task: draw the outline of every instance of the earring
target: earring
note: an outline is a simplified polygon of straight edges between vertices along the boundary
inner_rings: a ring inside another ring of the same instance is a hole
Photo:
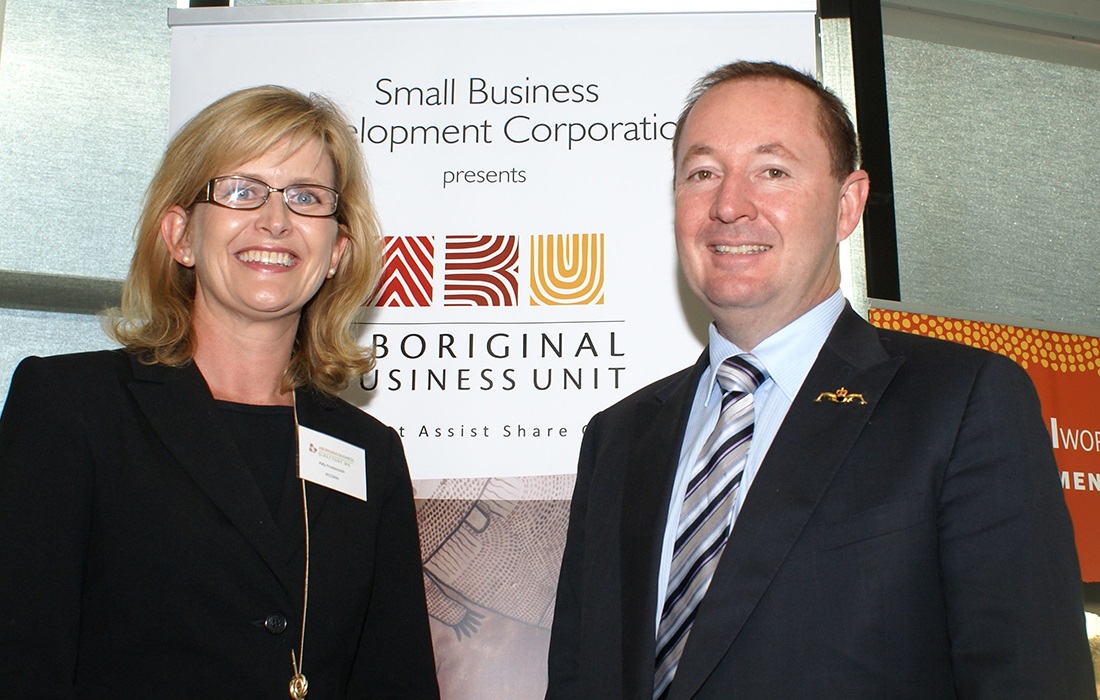
[[[327,276],[328,280],[334,277],[336,273],[336,269],[335,267],[331,267],[328,272]]]
[[[185,266],[186,265],[190,264],[191,260],[191,258],[189,254],[184,254],[182,257],[182,262]]]

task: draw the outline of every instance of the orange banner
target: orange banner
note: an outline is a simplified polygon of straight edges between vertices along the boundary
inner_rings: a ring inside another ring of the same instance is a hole
[[[1087,582],[1100,582],[1100,338],[1077,334],[1052,332],[1002,324],[980,322],[947,317],[871,308],[868,319],[876,326],[949,340],[997,352],[1014,360],[1027,371],[1036,387],[1060,472],[1063,491],[1073,520],[1083,580]]]

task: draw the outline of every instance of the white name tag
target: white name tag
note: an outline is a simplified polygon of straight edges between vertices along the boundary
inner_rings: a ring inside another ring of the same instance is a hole
[[[365,452],[362,448],[318,431],[299,425],[298,430],[299,458],[299,476],[308,481],[346,494],[367,501],[366,466]]]

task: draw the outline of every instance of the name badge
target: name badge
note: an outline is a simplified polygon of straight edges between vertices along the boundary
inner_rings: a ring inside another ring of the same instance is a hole
[[[308,481],[335,490],[364,501],[367,500],[366,465],[365,452],[362,448],[318,431],[299,425],[298,430],[299,458],[299,476]]]

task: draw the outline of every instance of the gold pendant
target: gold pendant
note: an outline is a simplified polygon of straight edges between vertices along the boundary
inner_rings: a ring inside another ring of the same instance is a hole
[[[290,697],[294,700],[304,700],[308,692],[308,682],[305,676],[300,673],[296,673],[292,678],[289,685],[289,691]]]

